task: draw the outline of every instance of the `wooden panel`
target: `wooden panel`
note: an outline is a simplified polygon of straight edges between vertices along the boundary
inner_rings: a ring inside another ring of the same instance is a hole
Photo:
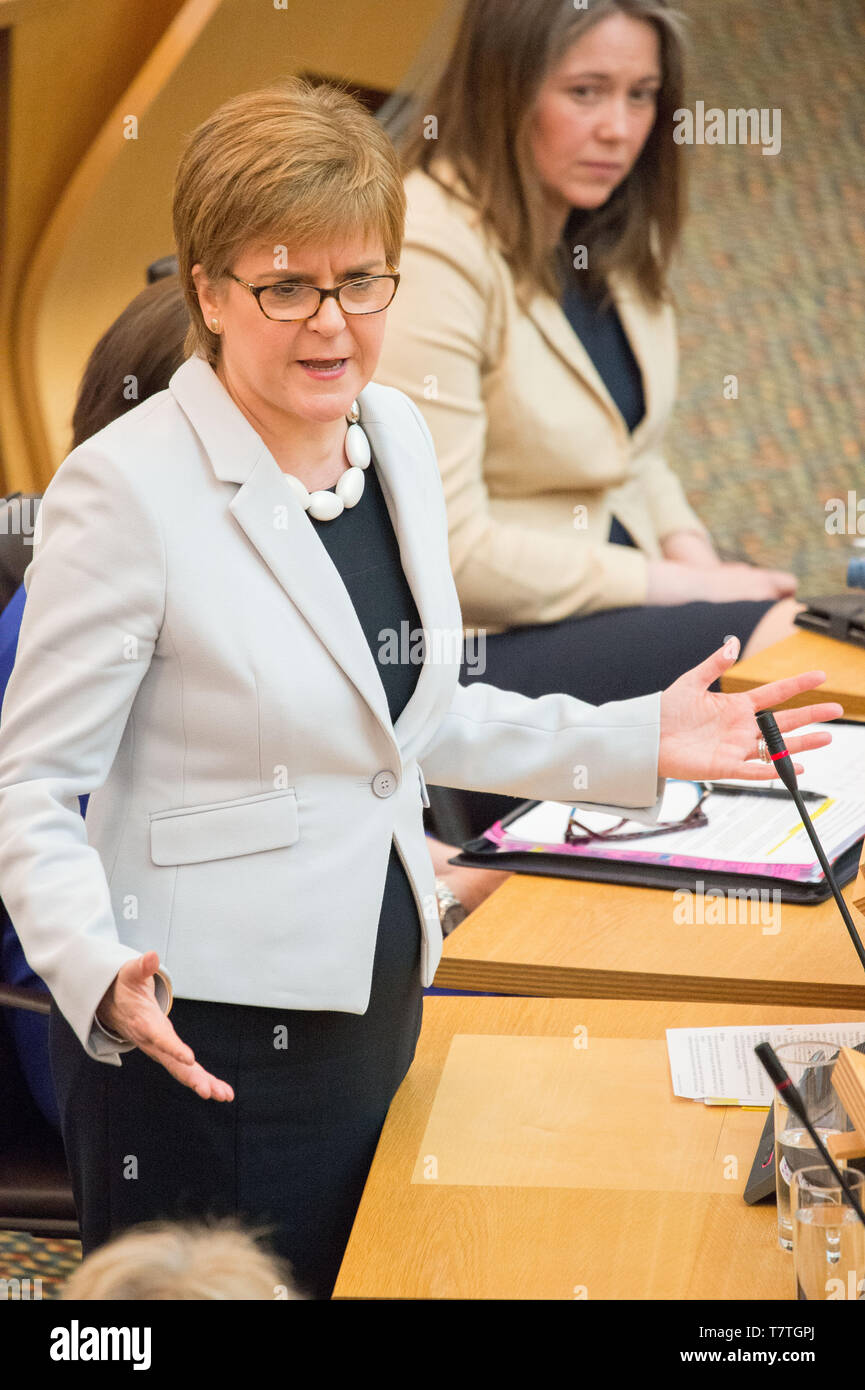
[[[724,903],[729,920],[722,925],[700,920],[699,899],[693,899],[695,921],[683,921],[687,901],[667,891],[514,874],[446,939],[435,983],[439,987],[518,994],[614,998],[752,1001],[802,1006],[865,1007],[865,978],[833,899],[812,908],[770,901]],[[848,904],[865,889],[858,880],[843,891]],[[711,900],[706,894],[703,917]]]
[[[146,264],[172,251],[171,192],[179,152],[189,131],[227,98],[302,69],[349,81],[372,92],[392,90],[408,71],[420,46],[435,29],[446,0],[409,0],[397,7],[388,0],[335,0],[324,10],[315,6],[249,4],[247,0],[212,0],[213,20],[156,59],[157,82],[143,81],[142,67],[181,0],[154,0],[147,6],[130,6],[123,0],[59,0],[47,6],[19,7],[20,33],[26,46],[17,128],[25,133],[37,124],[46,149],[37,162],[30,203],[25,160],[16,161],[16,257],[6,278],[8,302],[0,310],[0,349],[14,339],[13,353],[0,352],[0,432],[6,456],[5,487],[41,490],[69,448],[71,412],[81,371],[96,340],[142,286]],[[123,140],[121,122],[128,113],[140,118],[139,139]],[[150,43],[137,45],[134,62],[126,62],[145,15]],[[115,66],[105,75],[101,56],[105,46],[118,52]],[[182,9],[195,20],[208,0],[188,0]],[[95,59],[84,40],[92,27]],[[25,294],[19,279],[27,271],[31,277]],[[75,51],[76,64],[65,62],[65,54]]]
[[[839,702],[844,708],[846,719],[865,720],[865,650],[821,635],[799,630],[783,641],[736,665],[721,678],[722,690],[732,693],[749,689],[798,672],[814,669],[826,671],[827,679],[818,692],[809,692],[788,702],[789,707],[811,703],[815,699]],[[854,920],[861,932],[865,930],[865,854],[858,875],[848,900]]]
[[[411,1182],[426,1184],[430,1155],[435,1155],[437,1185],[596,1189],[626,1191],[726,1192],[729,1184],[714,1156],[730,1149],[725,1133],[727,1109],[702,1106],[699,1115],[684,1106],[672,1106],[662,1117],[657,1146],[648,1149],[635,1167],[631,1146],[620,1143],[623,1114],[643,1112],[646,1094],[667,1089],[669,1077],[665,1042],[591,1036],[591,1046],[576,1047],[573,1035],[533,1037],[462,1033],[453,1036],[415,1164]]]
[[[809,670],[824,670],[828,680],[816,691],[809,691],[786,702],[785,708],[812,704],[815,700],[842,703],[845,719],[865,720],[865,650],[821,635],[799,630],[784,640],[738,663],[721,677],[721,687],[726,692],[735,693]]]
[[[861,1021],[864,1014],[754,1007],[587,1000],[427,998],[416,1059],[390,1108],[335,1289],[337,1298],[606,1299],[793,1299],[792,1257],[778,1248],[775,1206],[747,1207],[742,1194],[765,1117],[764,1112],[706,1107],[673,1097],[661,1041],[666,1027]],[[575,1109],[589,1099],[599,1113],[591,1120],[593,1188],[551,1183],[545,1154],[588,1142],[572,1134]],[[584,1091],[593,1048],[605,1039],[623,1040],[622,1053],[647,1070],[639,1088],[609,1069],[605,1087]],[[530,1066],[519,1075],[512,1069],[513,1052],[542,1038],[558,1046],[550,1091],[534,1098],[525,1094],[540,1078]],[[445,1168],[451,1151],[470,1156],[470,1181],[450,1181]],[[504,1183],[500,1146],[519,1157],[518,1177],[532,1171],[535,1180]],[[561,1106],[564,1049],[573,1051],[572,1100]],[[479,1092],[478,1036],[488,1044],[483,1060],[486,1097]],[[701,1155],[695,1167],[672,1148],[674,1143]],[[585,1029],[585,1049],[573,1047],[575,1028]],[[683,1190],[669,1191],[669,1167]],[[498,1088],[511,1099],[499,1106],[493,1096]]]
[[[387,0],[358,5],[355,0],[333,0],[326,9],[293,3],[278,11],[270,2],[251,6],[247,0],[224,0],[149,104],[136,141],[126,141],[66,231],[49,284],[69,286],[61,316],[39,318],[36,369],[40,406],[46,421],[52,471],[68,449],[71,411],[78,380],[93,343],[143,284],[144,269],[154,258],[174,251],[171,205],[175,169],[187,134],[215,108],[234,95],[266,85],[279,77],[303,70],[351,81],[360,86],[388,90],[398,83],[435,18],[441,0],[418,0],[396,7]]]
[[[3,490],[41,490],[54,468],[46,460],[46,434],[40,410],[33,411],[33,339],[29,319],[34,304],[28,302],[24,279],[32,271],[39,244],[68,183],[115,101],[119,99],[183,0],[149,0],[147,5],[129,5],[126,0],[54,0],[46,2],[3,6],[0,22],[12,25],[10,43],[8,163],[6,173],[6,243],[4,249],[4,273],[0,282],[0,432],[5,462]]]

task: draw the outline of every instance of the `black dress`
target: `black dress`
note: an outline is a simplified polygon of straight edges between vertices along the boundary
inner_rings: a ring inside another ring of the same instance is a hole
[[[175,998],[170,1021],[204,1067],[234,1087],[234,1102],[204,1101],[138,1049],[123,1054],[120,1068],[90,1059],[53,1002],[50,1020],[50,1051],[66,1151],[86,1254],[126,1227],[144,1220],[233,1213],[250,1224],[268,1224],[271,1248],[290,1263],[301,1291],[322,1299],[331,1294],[387,1109],[413,1058],[421,1023],[420,920],[408,876],[392,843],[378,930],[370,999],[366,1013],[286,1010]],[[331,522],[311,521],[345,583],[374,656],[382,628],[420,627],[420,619],[400,562],[398,545],[372,461],[360,501]],[[394,721],[414,691],[421,665],[377,662]],[[333,903],[334,911],[351,911],[350,903]]]

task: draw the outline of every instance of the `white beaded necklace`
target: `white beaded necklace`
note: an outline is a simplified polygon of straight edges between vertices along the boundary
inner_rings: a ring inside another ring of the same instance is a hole
[[[323,521],[334,519],[345,509],[355,506],[363,493],[365,482],[364,471],[371,461],[371,452],[368,440],[359,422],[360,414],[358,404],[354,401],[347,419],[349,425],[345,439],[345,452],[350,468],[340,476],[335,486],[335,492],[328,490],[315,490],[310,492],[299,478],[289,473],[285,473],[286,480],[304,508],[314,519]]]

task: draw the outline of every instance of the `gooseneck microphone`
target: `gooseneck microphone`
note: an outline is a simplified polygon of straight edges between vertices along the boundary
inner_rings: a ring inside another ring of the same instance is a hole
[[[769,1043],[765,1042],[757,1045],[754,1050],[784,1102],[806,1129],[821,1156],[844,1191],[860,1222],[865,1226],[865,1214],[854,1191],[832,1157],[808,1116],[806,1107],[797,1089]]]
[[[825,853],[819,840],[799,789],[792,761],[772,712],[767,710],[756,713],[756,720],[765,739],[768,751],[778,773],[794,800],[803,824],[818,858],[861,964],[865,970],[865,949],[854,924],[846,903],[843,898]]]

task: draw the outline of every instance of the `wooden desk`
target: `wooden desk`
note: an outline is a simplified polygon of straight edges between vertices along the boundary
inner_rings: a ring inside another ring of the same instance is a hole
[[[798,629],[794,634],[781,642],[736,665],[721,678],[722,691],[735,693],[810,669],[820,669],[826,671],[827,679],[818,692],[808,692],[787,702],[789,707],[806,705],[815,699],[838,702],[844,707],[844,717],[850,720],[865,721],[865,651],[849,644]],[[860,914],[865,916],[865,849],[853,897]]]
[[[816,906],[724,901],[727,924],[677,922],[687,904],[669,891],[513,874],[446,939],[435,982],[438,987],[520,995],[748,1002],[807,1007],[865,1008],[865,976],[833,900]],[[864,880],[843,890],[846,901],[863,900]],[[712,917],[712,897],[703,898],[703,917]],[[699,914],[700,898],[693,899],[695,918]]]
[[[389,1111],[333,1296],[338,1298],[601,1299],[793,1299],[792,1257],[777,1247],[775,1205],[747,1207],[741,1197],[765,1117],[764,1112],[708,1107],[672,1096],[664,1039],[665,1027],[862,1020],[863,1014],[756,1007],[572,1000],[467,999],[427,997],[417,1056]]]
[[[503,885],[447,939],[435,982],[438,987],[522,995],[731,1001],[838,1008],[865,1007],[865,978],[832,899],[815,908],[781,904],[774,920],[771,901],[737,904],[727,925],[677,922],[685,905],[668,890],[642,889],[521,875],[503,876]],[[817,698],[840,701],[849,717],[865,719],[865,651],[803,631],[733,668],[723,680],[727,688],[741,690],[807,669],[826,669],[828,680]],[[857,905],[854,916],[865,934],[865,871],[845,891],[846,900]],[[711,896],[704,899],[704,917],[711,915]]]
[[[817,669],[826,671],[827,681],[816,691],[807,692],[787,702],[785,707],[803,706],[815,702],[839,702],[844,708],[844,718],[865,721],[865,651],[849,644],[798,629],[793,635],[732,667],[721,679],[721,687],[724,692],[735,693],[809,670]]]

